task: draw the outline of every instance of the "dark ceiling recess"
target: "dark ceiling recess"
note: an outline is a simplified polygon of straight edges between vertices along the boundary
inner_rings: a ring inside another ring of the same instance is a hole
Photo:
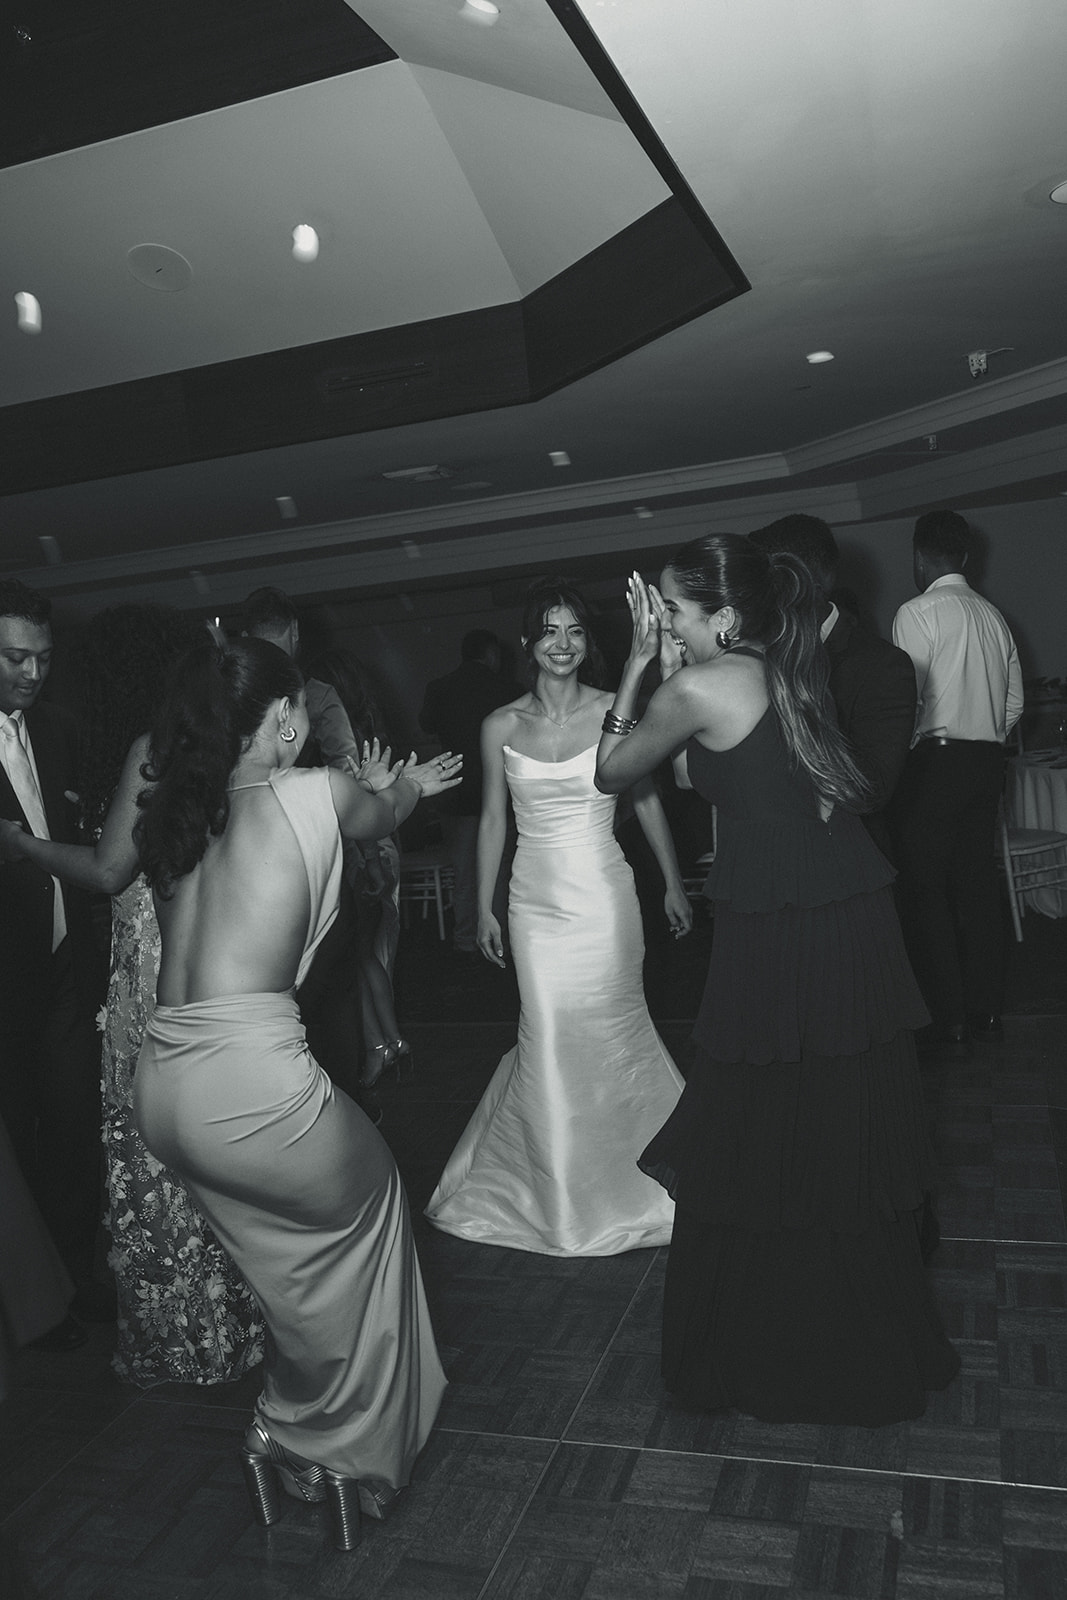
[[[0,167],[14,165],[396,59],[395,53],[341,0],[170,0],[164,5],[127,0],[6,0],[0,35]]]
[[[13,493],[373,430],[536,400],[740,293],[729,257],[724,263],[677,199],[670,198],[521,301],[0,409],[0,494]]]

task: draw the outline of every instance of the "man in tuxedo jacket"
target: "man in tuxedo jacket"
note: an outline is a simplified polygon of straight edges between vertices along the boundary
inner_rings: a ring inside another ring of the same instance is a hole
[[[102,1208],[101,1173],[100,1039],[94,1016],[103,998],[104,958],[93,935],[89,897],[62,885],[27,860],[0,863],[0,1012],[2,1016],[2,1059],[0,1063],[0,1112],[21,1166],[76,1289],[74,1309],[89,1318],[107,1317],[111,1294],[93,1278],[94,1246]],[[48,599],[14,580],[0,580],[0,814],[40,836],[66,843],[77,843],[75,802],[78,779],[78,741],[75,721],[60,709],[38,701],[51,664],[53,643]]]
[[[862,817],[870,835],[888,859],[893,860],[893,849],[885,812],[904,770],[915,725],[917,695],[914,669],[908,654],[863,627],[854,616],[836,606],[830,598],[836,580],[839,552],[832,530],[823,520],[803,513],[784,517],[749,535],[751,541],[768,553],[790,553],[805,562],[819,591],[821,634],[830,658],[830,692],[837,710],[839,725],[873,791],[873,809]]]

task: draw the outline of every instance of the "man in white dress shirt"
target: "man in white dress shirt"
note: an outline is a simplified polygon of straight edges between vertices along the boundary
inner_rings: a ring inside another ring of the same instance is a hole
[[[918,694],[916,729],[898,798],[897,821],[902,917],[909,954],[934,1022],[928,1046],[937,1053],[966,1058],[972,1037],[990,1041],[1002,1037],[1003,937],[995,858],[996,818],[1003,781],[1005,741],[1023,710],[1022,680],[1016,646],[1004,618],[994,606],[970,588],[963,574],[973,543],[966,519],[952,511],[933,511],[917,519],[914,535],[914,572],[919,595],[899,608],[892,636],[914,663]]]

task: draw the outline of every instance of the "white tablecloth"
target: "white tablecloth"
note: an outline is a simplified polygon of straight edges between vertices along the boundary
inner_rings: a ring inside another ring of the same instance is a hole
[[[1008,819],[1018,828],[1051,829],[1067,833],[1067,759],[1050,752],[1035,751],[1009,760],[1006,796]],[[1067,891],[1057,887],[1034,889],[1021,897],[1026,905],[1050,917],[1067,917]],[[1033,864],[1044,864],[1046,858],[1036,857]]]

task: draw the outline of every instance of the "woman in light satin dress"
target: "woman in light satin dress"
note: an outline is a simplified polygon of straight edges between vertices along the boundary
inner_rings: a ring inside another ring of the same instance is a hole
[[[642,987],[643,933],[632,873],[614,837],[615,796],[601,796],[592,785],[597,741],[611,695],[583,680],[597,673],[585,599],[569,585],[558,581],[536,584],[527,597],[522,644],[536,678],[531,692],[488,716],[483,726],[484,800],[478,840],[479,948],[489,961],[504,966],[503,941],[491,903],[504,847],[508,792],[517,815],[518,843],[510,882],[509,931],[522,1002],[517,1045],[504,1056],[442,1176],[425,1214],[437,1227],[467,1239],[552,1255],[606,1255],[670,1242],[674,1203],[635,1164],[646,1142],[675,1107],[683,1082],[650,1020]],[[665,912],[676,936],[686,932],[692,921],[663,807],[650,779],[633,789],[634,808],[665,879]]]
[[[135,1079],[135,1118],[148,1149],[180,1175],[260,1301],[270,1334],[263,1389],[240,1454],[258,1520],[270,1524],[279,1513],[278,1481],[294,1497],[329,1503],[339,1549],[358,1543],[360,1510],[382,1520],[406,1482],[435,1418],[444,1387],[399,1177],[387,1147],[360,1108],[333,1085],[308,1051],[294,993],[337,910],[343,836],[368,839],[394,830],[424,793],[437,793],[456,782],[460,762],[448,754],[429,764],[370,762],[357,778],[333,769],[293,767],[309,726],[300,674],[288,656],[266,641],[246,637],[225,648],[210,645],[190,659],[166,705],[154,737],[138,835],[142,865],[153,887],[162,940],[157,1006],[146,1031]]]

